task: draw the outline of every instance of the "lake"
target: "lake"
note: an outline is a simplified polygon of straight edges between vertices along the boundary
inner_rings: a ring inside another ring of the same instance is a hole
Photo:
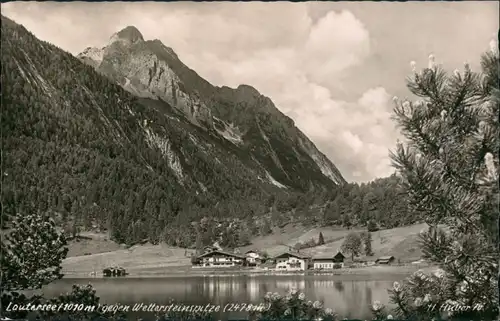
[[[84,285],[92,283],[103,304],[119,304],[132,306],[138,303],[167,305],[171,299],[183,304],[204,306],[208,303],[221,306],[221,310],[227,303],[246,303],[259,304],[267,292],[276,292],[283,294],[291,288],[295,288],[305,293],[308,300],[318,300],[324,302],[325,307],[333,308],[341,317],[363,319],[371,317],[369,306],[375,299],[384,304],[389,303],[389,296],[387,292],[395,280],[401,280],[403,276],[394,276],[393,280],[388,277],[386,281],[372,280],[355,281],[335,280],[336,276],[320,275],[269,275],[243,276],[198,276],[163,278],[105,278],[83,279],[63,279],[49,285],[43,289],[44,296],[50,297],[71,291],[72,284],[79,284]],[[215,315],[222,320],[232,319],[246,316],[245,312],[221,312]],[[129,316],[146,318],[150,320],[155,314],[146,312],[140,313],[136,312]]]

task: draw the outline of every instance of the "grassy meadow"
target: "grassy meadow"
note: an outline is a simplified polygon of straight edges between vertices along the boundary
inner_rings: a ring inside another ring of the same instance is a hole
[[[68,256],[63,263],[63,271],[67,277],[88,277],[94,271],[99,275],[103,268],[115,265],[125,268],[130,274],[139,276],[196,273],[190,266],[190,256],[193,251],[169,246],[164,244],[156,245],[138,245],[128,248],[123,245],[116,244],[105,235],[92,233],[82,233],[82,237],[79,241],[74,240],[70,241]],[[356,230],[349,230],[324,227],[325,228],[308,228],[298,225],[289,225],[279,229],[275,229],[272,234],[254,239],[251,245],[241,248],[242,253],[251,248],[265,251],[271,256],[276,255],[299,242],[306,242],[313,237],[316,241],[321,231],[326,243],[323,245],[301,250],[302,253],[314,256],[334,255],[339,249],[346,235]],[[417,238],[418,233],[428,225],[418,224],[410,226],[372,232],[372,248],[375,256],[367,258],[362,255],[361,259],[373,260],[377,257],[385,255],[392,255],[402,263],[409,263],[420,259],[421,252],[418,247]],[[417,266],[395,266],[391,267],[374,267],[349,269],[353,271],[342,270],[342,274],[360,274],[395,273],[416,270]],[[227,273],[236,273],[228,270]]]

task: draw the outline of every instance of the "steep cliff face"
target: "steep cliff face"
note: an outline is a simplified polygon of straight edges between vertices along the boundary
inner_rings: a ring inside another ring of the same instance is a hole
[[[84,62],[90,65],[114,80],[128,91],[137,96],[147,98],[160,99],[180,110],[194,123],[207,128],[213,127],[210,109],[204,104],[195,93],[188,94],[183,83],[162,57],[172,55],[173,59],[177,59],[174,52],[157,41],[145,41],[141,33],[134,27],[129,26],[111,36],[109,44],[101,49],[90,47],[77,56]]]
[[[79,59],[113,80],[131,93],[139,97],[163,101],[177,109],[193,124],[219,136],[239,149],[241,157],[249,160],[263,171],[262,177],[270,176],[273,184],[304,191],[316,188],[328,188],[332,186],[344,184],[345,180],[332,162],[316,148],[314,144],[297,128],[291,119],[279,111],[270,99],[262,95],[253,87],[241,84],[237,89],[213,86],[194,71],[184,65],[172,49],[166,46],[158,40],[146,41],[136,27],[128,27],[111,36],[108,45],[102,49],[88,48],[78,56]]]
[[[103,60],[104,50],[98,48],[88,47],[78,56],[81,60],[95,68],[98,68],[102,61]]]

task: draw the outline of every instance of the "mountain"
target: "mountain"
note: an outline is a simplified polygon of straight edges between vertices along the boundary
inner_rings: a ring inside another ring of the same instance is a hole
[[[248,225],[257,223],[256,218],[266,216],[273,204],[294,200],[304,191],[318,192],[333,189],[344,181],[335,168],[294,125],[290,119],[279,113],[270,100],[247,85],[235,89],[213,87],[181,63],[173,52],[156,41],[145,41],[136,28],[129,27],[113,35],[108,46],[102,50],[88,49],[79,59],[51,44],[40,40],[20,25],[2,16],[1,22],[2,132],[2,160],[3,164],[2,208],[5,221],[15,213],[39,212],[52,214],[62,226],[74,234],[80,229],[106,228],[117,242],[131,243],[146,239],[152,242],[166,241],[173,245],[190,246],[196,241],[196,227],[192,224],[204,217],[238,219]],[[170,87],[170,95],[160,94]],[[330,179],[321,171],[331,174]]]
[[[304,191],[321,186],[330,186],[326,179],[340,185],[346,182],[338,170],[295,125],[292,119],[280,112],[269,98],[262,95],[253,87],[246,85],[241,85],[236,89],[214,86],[183,64],[175,52],[158,40],[146,41],[137,28],[129,26],[111,36],[108,45],[103,48],[88,48],[78,55],[80,59],[111,79],[136,96],[164,101],[183,113],[192,123],[207,130],[213,130],[221,137],[232,143],[247,154],[266,171],[264,175],[279,186],[285,186]]]

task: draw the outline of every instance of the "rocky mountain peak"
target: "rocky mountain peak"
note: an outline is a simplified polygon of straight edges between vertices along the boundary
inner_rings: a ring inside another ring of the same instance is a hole
[[[113,35],[111,44],[101,51],[90,48],[78,56],[80,60],[92,66],[135,96],[164,102],[184,115],[191,124],[212,134],[216,131],[220,137],[248,153],[257,163],[259,168],[264,166],[265,170],[261,177],[271,176],[273,185],[280,187],[286,186],[303,190],[309,189],[311,184],[318,186],[342,185],[345,181],[337,169],[295,125],[292,119],[281,113],[270,99],[251,86],[242,84],[233,89],[227,86],[215,87],[183,63],[171,48],[167,47],[159,40],[144,40],[138,29],[130,26]]]
[[[256,102],[260,98],[265,98],[258,90],[253,87],[249,85],[241,84],[237,88],[233,88],[226,86],[218,87],[218,91],[220,96],[227,100],[235,102],[247,102],[252,104]]]
[[[110,44],[111,43],[118,41],[130,44],[133,44],[144,41],[144,38],[140,31],[134,26],[128,26],[113,35],[110,40]]]
[[[88,47],[76,57],[95,68],[97,68],[102,61],[103,59],[104,50],[102,49],[97,48],[93,47]]]
[[[249,85],[243,84],[242,84],[237,87],[237,90],[241,95],[246,96],[253,98],[259,97],[261,95],[258,90],[253,87]]]

